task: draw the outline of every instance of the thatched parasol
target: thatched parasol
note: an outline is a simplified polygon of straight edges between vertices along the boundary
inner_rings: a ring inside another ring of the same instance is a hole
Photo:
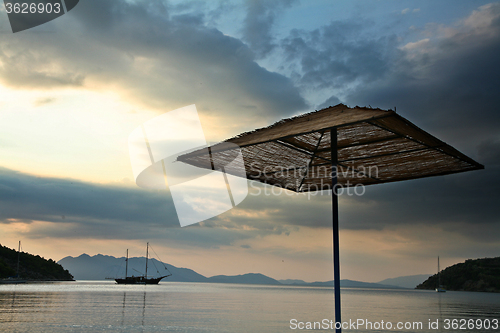
[[[338,229],[338,188],[376,184],[483,169],[484,167],[447,144],[419,128],[393,111],[361,107],[350,108],[340,104],[335,106],[280,121],[268,127],[244,133],[204,150],[195,151],[178,157],[180,161],[203,168],[218,170],[233,161],[236,152],[233,144],[239,145],[243,157],[244,165],[240,165],[248,179],[280,187],[297,192],[332,190],[334,279],[335,299],[335,321],[341,323],[340,310],[340,275]]]

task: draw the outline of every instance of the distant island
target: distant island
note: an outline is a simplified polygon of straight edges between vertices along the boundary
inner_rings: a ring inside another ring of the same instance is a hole
[[[38,255],[34,255],[20,251],[19,258],[19,278],[29,281],[73,281],[73,277],[68,270],[64,269],[62,266],[51,259],[44,259]],[[0,244],[0,279],[6,279],[17,275],[18,252]]]
[[[168,264],[164,264],[172,274],[172,275],[161,282],[196,282],[246,284],[309,286],[314,287],[333,287],[333,281],[306,282],[302,280],[277,280],[259,273],[250,273],[239,275],[230,276],[224,275],[218,275],[210,277],[206,277],[188,268],[181,268]],[[90,256],[85,253],[77,257],[68,256],[57,262],[74,274],[76,280],[98,280],[111,279],[124,276],[125,272],[125,257],[119,258],[101,254]],[[363,288],[370,288],[397,289],[404,288],[403,276],[399,282],[403,285],[395,285],[354,281],[345,279],[340,282],[342,287]],[[145,261],[145,257],[131,257],[128,263],[129,275],[135,273],[139,276],[144,271]],[[155,259],[150,259],[149,271],[154,277],[156,267],[160,270],[157,274],[162,270],[164,265]],[[416,284],[412,284],[410,288],[414,288]]]
[[[491,292],[500,292],[500,257],[492,258],[471,259],[467,260],[463,263],[459,263],[442,270],[440,275],[441,284],[446,290],[455,291],[468,291]],[[438,275],[435,274],[422,283],[417,285],[416,289],[428,289],[432,290],[436,288],[438,284]]]

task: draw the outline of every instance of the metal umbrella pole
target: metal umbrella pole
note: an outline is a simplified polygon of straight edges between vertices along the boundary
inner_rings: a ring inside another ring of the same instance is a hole
[[[333,240],[333,259],[334,281],[334,293],[335,315],[335,325],[337,333],[341,333],[341,309],[340,286],[340,277],[339,232],[338,204],[337,179],[338,158],[337,147],[337,129],[333,127],[330,131],[331,141],[331,168],[332,186],[331,190],[332,200],[332,218]],[[338,322],[340,326],[336,327]]]

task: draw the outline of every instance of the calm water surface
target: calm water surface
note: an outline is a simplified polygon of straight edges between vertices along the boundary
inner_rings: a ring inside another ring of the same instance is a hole
[[[308,322],[319,322],[333,320],[333,290],[329,288],[298,287],[164,282],[157,285],[117,285],[112,282],[81,282],[73,282],[13,285],[0,285],[0,332],[230,332],[288,332],[309,331],[297,329]],[[370,321],[373,327],[361,325],[354,329],[345,329],[344,332],[500,332],[500,328],[494,329],[469,329],[465,324],[464,329],[445,329],[446,320],[474,319],[474,325],[487,319],[492,322],[500,319],[500,294],[463,292],[436,293],[432,291],[351,289],[343,288],[342,292],[343,322]],[[398,329],[394,326],[399,322],[408,325],[419,322],[423,325],[407,329]],[[429,323],[438,320],[438,329],[429,329]],[[393,325],[392,329],[386,329],[387,321]],[[296,319],[297,325],[291,325],[290,319]],[[332,328],[316,330],[333,332]],[[383,319],[385,328],[378,327]]]

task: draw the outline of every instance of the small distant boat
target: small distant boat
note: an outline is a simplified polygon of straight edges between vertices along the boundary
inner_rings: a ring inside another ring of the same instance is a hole
[[[172,275],[169,271],[168,275],[152,278],[147,277],[148,270],[149,248],[149,243],[147,243],[146,260],[145,274],[141,276],[128,276],[128,248],[127,250],[126,261],[125,278],[116,278],[115,280],[117,284],[158,284],[162,279]],[[164,269],[168,271],[168,268],[164,265]]]
[[[438,284],[435,290],[437,291],[435,292],[446,292],[446,291],[441,284],[440,276],[440,272],[439,255],[438,258]]]
[[[17,253],[18,252],[17,264],[16,275],[12,277],[10,277],[6,279],[2,279],[0,280],[0,284],[15,284],[26,283],[26,280],[20,278],[19,275],[19,271],[20,255],[21,241],[19,241],[18,249]]]

